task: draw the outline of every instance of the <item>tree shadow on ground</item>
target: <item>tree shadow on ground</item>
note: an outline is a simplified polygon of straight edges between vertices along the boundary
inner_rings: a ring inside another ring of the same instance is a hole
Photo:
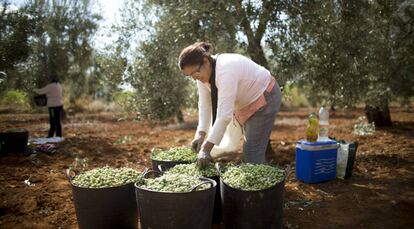
[[[413,139],[414,135],[414,121],[393,121],[393,125],[388,127],[378,127],[378,130],[382,130],[392,134],[410,138]]]

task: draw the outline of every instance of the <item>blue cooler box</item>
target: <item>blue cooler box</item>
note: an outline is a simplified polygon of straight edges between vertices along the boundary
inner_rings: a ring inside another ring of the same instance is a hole
[[[296,145],[296,175],[298,179],[306,183],[318,183],[324,181],[332,180],[336,178],[337,148],[338,150],[339,144],[335,141],[331,140],[326,142],[309,142],[305,140],[299,140]]]

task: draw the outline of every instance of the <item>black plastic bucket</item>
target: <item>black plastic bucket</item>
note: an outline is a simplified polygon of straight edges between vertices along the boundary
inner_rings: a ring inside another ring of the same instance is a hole
[[[244,191],[233,188],[224,183],[222,178],[220,179],[221,187],[221,197],[223,212],[223,222],[226,229],[251,229],[258,228],[269,229],[282,228],[283,210],[283,204],[284,186],[287,173],[285,171],[285,178],[274,186],[264,190],[256,191]]]
[[[106,229],[114,228],[131,229],[136,229],[138,225],[138,215],[135,195],[134,184],[130,183],[116,187],[104,188],[84,188],[76,186],[71,182],[72,178],[67,174],[72,187],[73,198],[79,229],[89,229],[93,228]]]
[[[5,154],[8,153],[23,153],[26,151],[29,137],[29,132],[25,129],[19,129],[18,131],[8,130],[1,132],[0,133],[0,152]]]
[[[220,224],[222,220],[222,211],[221,194],[220,181],[220,177],[218,176],[215,176],[211,177],[206,177],[213,180],[217,182],[216,191],[214,205],[213,217],[212,222],[214,224]],[[161,164],[157,166],[158,170],[156,173],[160,173],[159,172],[163,173],[167,171],[167,169]]]
[[[47,96],[44,94],[40,95],[35,95],[34,98],[34,103],[38,106],[46,106],[47,104]]]
[[[221,192],[220,177],[219,176],[216,176],[212,177],[207,177],[214,180],[217,184],[215,197],[214,206],[213,216],[212,223],[215,224],[220,224],[222,221],[222,207],[221,196]]]
[[[200,178],[200,184],[193,188],[193,190],[200,185],[206,183],[211,183],[211,188],[205,190],[197,191],[176,193],[168,192],[161,192],[153,191],[139,187],[138,183],[135,184],[136,198],[139,210],[141,229],[182,229],[186,228],[197,229],[211,229],[215,194],[217,184],[214,180],[207,178]]]

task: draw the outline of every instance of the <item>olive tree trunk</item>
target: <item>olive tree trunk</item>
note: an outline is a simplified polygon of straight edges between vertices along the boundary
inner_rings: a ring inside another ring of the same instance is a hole
[[[388,103],[387,103],[380,107],[378,106],[374,106],[367,104],[365,107],[365,114],[367,119],[369,123],[374,122],[376,126],[380,127],[385,126],[391,126],[392,124],[389,108]]]

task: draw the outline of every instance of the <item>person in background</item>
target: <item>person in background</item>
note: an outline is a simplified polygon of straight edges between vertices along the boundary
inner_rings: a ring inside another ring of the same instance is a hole
[[[49,113],[50,131],[49,129],[48,138],[53,138],[56,132],[56,137],[62,137],[61,113],[63,109],[63,104],[62,87],[60,83],[57,75],[50,75],[48,78],[49,84],[42,88],[38,89],[34,89],[34,92],[38,94],[45,94],[47,98],[47,105]]]
[[[195,136],[192,145],[193,150],[197,152],[197,162],[200,167],[204,167],[212,160],[210,154],[214,145],[220,144],[227,126],[234,116],[244,129],[245,141],[243,150],[245,163],[264,163],[266,149],[276,116],[279,111],[282,97],[281,89],[275,79],[268,70],[242,55],[233,53],[225,53],[213,56],[211,44],[204,42],[197,42],[183,49],[178,59],[178,64],[183,74],[197,81],[198,94],[199,120]]]

